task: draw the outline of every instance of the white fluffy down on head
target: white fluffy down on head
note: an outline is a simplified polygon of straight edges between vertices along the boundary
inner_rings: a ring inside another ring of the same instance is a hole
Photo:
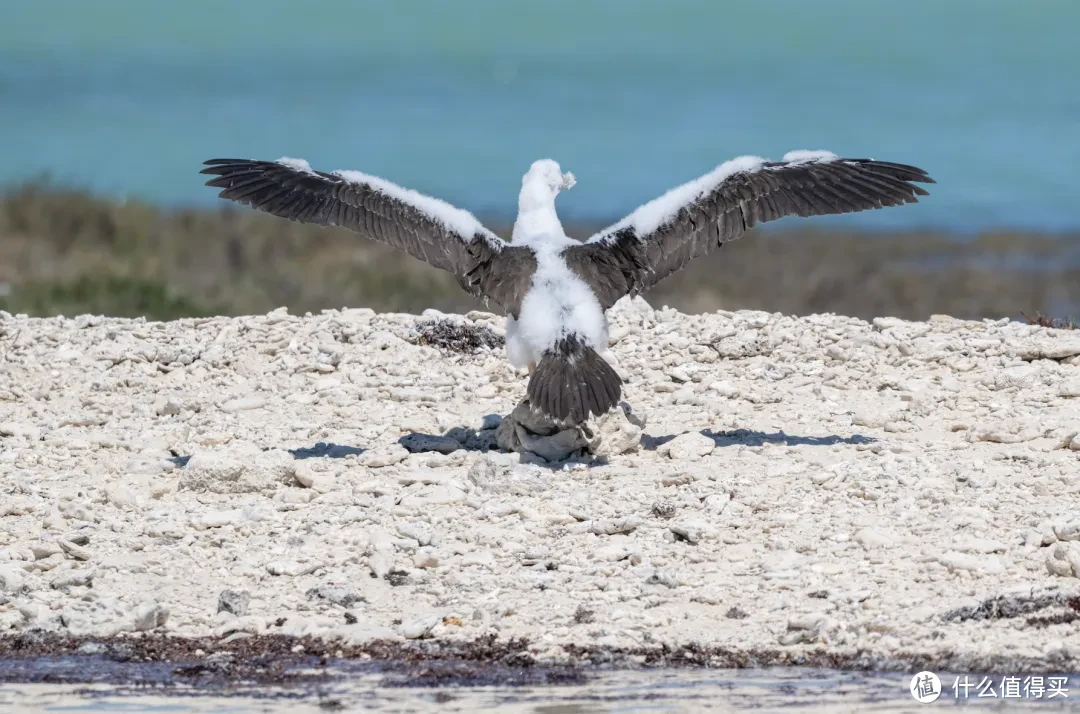
[[[500,245],[502,241],[489,231],[470,213],[439,199],[425,195],[413,190],[404,188],[384,179],[357,171],[339,170],[331,173],[346,181],[369,186],[388,196],[411,206],[455,234],[466,243],[470,243],[478,233],[494,239],[495,245]],[[277,163],[308,173],[314,173],[308,162],[302,159],[282,157]]]
[[[616,232],[631,226],[638,237],[644,238],[674,218],[682,208],[693,203],[714,190],[729,178],[739,173],[759,171],[768,160],[758,156],[744,155],[722,163],[709,173],[670,190],[661,196],[641,206],[619,222],[590,237],[588,242],[599,242],[611,240]],[[789,163],[804,163],[814,161],[832,161],[839,158],[831,152],[822,150],[795,150],[784,155],[783,161]]]

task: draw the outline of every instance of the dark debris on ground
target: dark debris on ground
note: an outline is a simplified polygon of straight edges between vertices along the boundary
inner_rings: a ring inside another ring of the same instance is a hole
[[[484,349],[501,349],[505,343],[504,338],[485,325],[456,321],[444,318],[434,320],[420,323],[415,328],[416,335],[415,340],[416,344],[424,345],[459,353],[472,354]]]

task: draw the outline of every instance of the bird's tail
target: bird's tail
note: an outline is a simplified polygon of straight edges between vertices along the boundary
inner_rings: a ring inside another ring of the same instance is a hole
[[[574,334],[570,334],[545,351],[528,383],[527,396],[532,407],[549,418],[565,424],[582,424],[592,415],[599,416],[617,406],[621,397],[622,380],[612,366],[591,347]]]

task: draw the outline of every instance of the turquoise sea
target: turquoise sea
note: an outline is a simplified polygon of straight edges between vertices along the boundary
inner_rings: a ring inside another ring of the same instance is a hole
[[[103,194],[146,199],[165,205],[214,205],[216,198],[198,173],[202,160],[213,157],[305,157],[319,169],[356,168],[444,198],[485,216],[512,216],[520,176],[534,158],[553,157],[580,180],[559,202],[565,219],[615,219],[639,204],[735,155],[749,153],[777,158],[790,149],[805,148],[912,163],[928,170],[940,183],[920,205],[824,220],[869,228],[934,227],[962,232],[1003,227],[1061,230],[1080,229],[1080,3],[1075,0],[905,0],[612,1],[414,0],[183,0],[0,0],[0,187],[43,175]]]

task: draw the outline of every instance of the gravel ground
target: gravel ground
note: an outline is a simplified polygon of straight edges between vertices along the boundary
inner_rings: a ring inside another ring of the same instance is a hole
[[[632,417],[617,413],[594,425],[593,454],[559,462],[487,448],[506,441],[515,424],[503,419],[524,395],[526,378],[508,367],[501,347],[502,319],[488,314],[411,316],[354,309],[297,317],[280,310],[264,316],[153,322],[95,317],[36,319],[0,315],[0,635],[42,631],[77,637],[108,637],[133,632],[234,640],[254,635],[304,635],[353,647],[381,639],[453,641],[524,638],[537,660],[559,662],[579,648],[628,652],[688,646],[730,652],[766,650],[836,658],[905,656],[911,661],[1078,671],[1080,645],[1080,333],[1008,322],[861,320],[830,315],[796,318],[757,312],[692,315],[653,309],[640,298],[620,303],[611,313],[613,347]],[[463,327],[457,340],[441,319]]]

